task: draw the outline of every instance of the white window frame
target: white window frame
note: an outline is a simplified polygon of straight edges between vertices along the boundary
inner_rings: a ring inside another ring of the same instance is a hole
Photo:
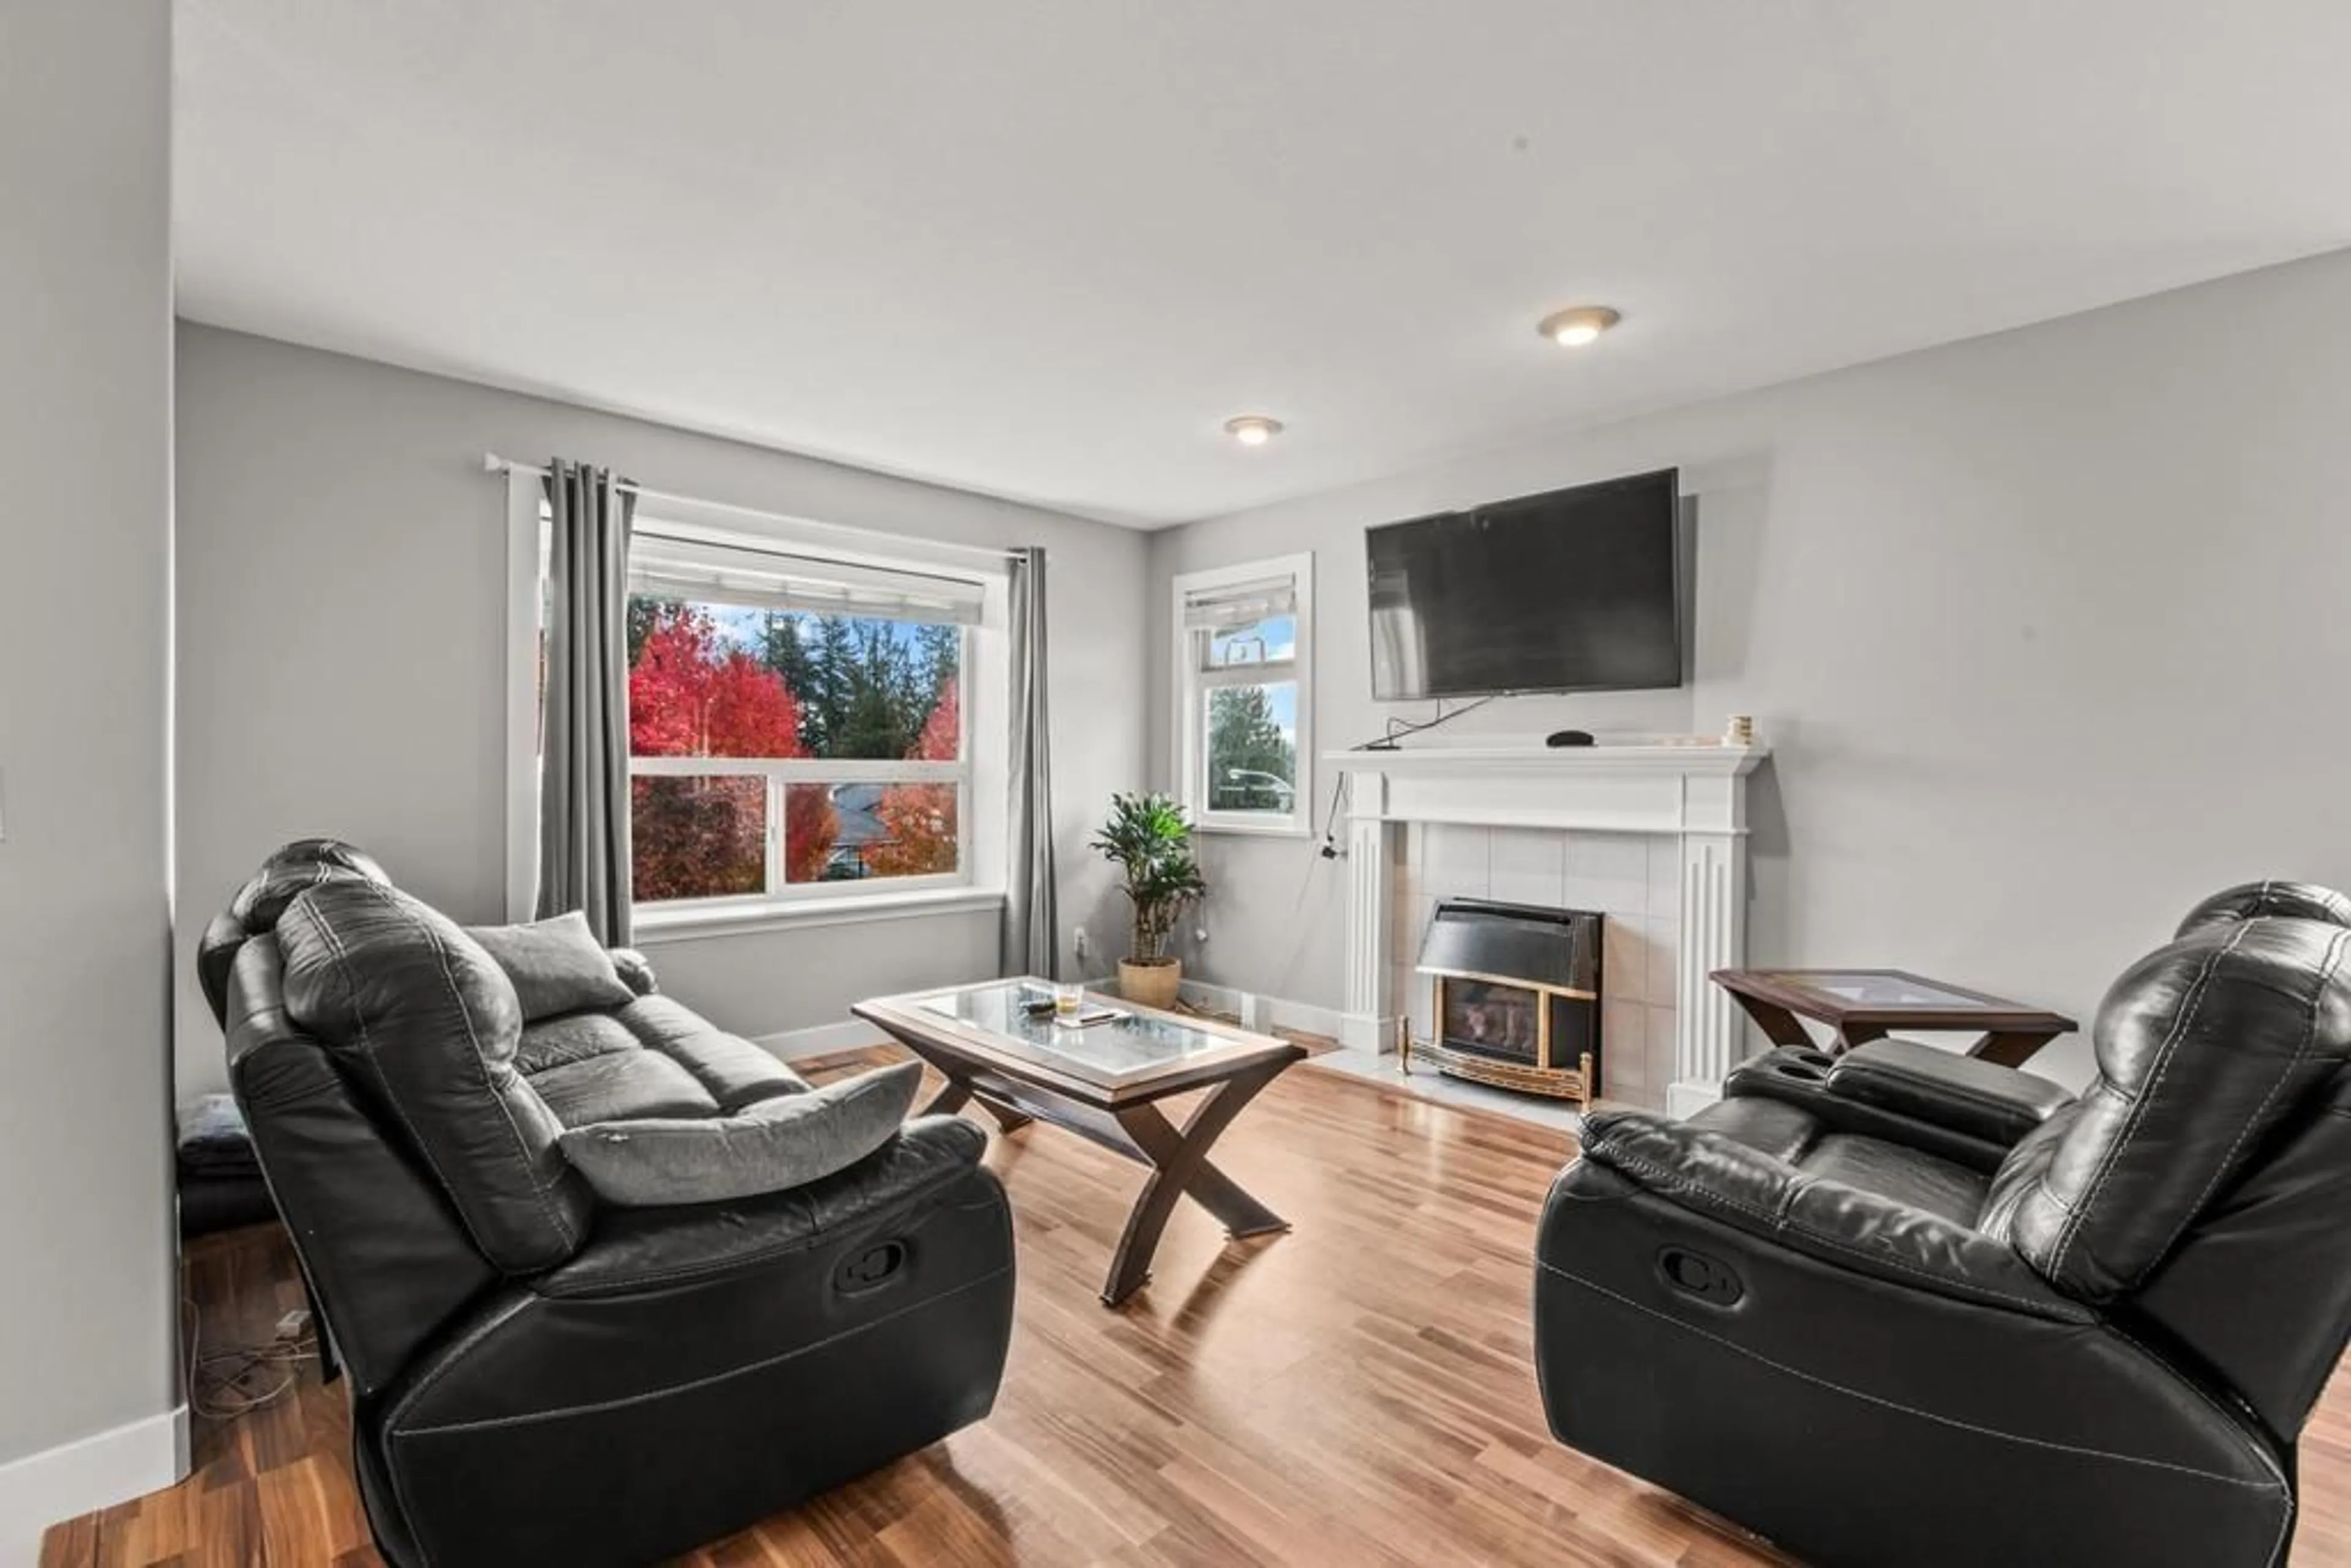
[[[1217,832],[1297,837],[1311,836],[1313,806],[1313,555],[1303,552],[1176,575],[1171,600],[1175,791],[1199,830]],[[1270,674],[1273,681],[1296,681],[1296,768],[1290,811],[1211,811],[1207,803],[1207,692],[1218,685],[1265,685]],[[1238,665],[1225,671],[1203,672],[1186,620],[1186,602],[1193,595],[1287,576],[1294,583],[1296,635],[1294,658],[1286,664]]]
[[[959,653],[961,735],[956,761],[665,757],[630,758],[631,777],[757,776],[767,780],[766,893],[636,904],[632,915],[641,942],[721,931],[915,915],[999,904],[1003,896],[1008,800],[1008,575],[921,558],[921,541],[907,540],[904,558],[842,547],[820,527],[713,508],[707,518],[694,506],[666,500],[640,510],[639,524],[670,535],[876,568],[961,577],[981,589],[980,624],[962,628]],[[801,883],[785,883],[785,789],[791,783],[953,783],[958,786],[956,872]],[[507,511],[508,612],[507,881],[509,919],[531,919],[536,896],[539,784],[538,665],[546,565],[543,488],[535,471],[510,474]]]

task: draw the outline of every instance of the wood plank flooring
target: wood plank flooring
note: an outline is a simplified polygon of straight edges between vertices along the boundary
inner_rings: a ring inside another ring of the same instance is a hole
[[[1295,1563],[1336,1568],[1488,1563],[1721,1568],[1788,1560],[1678,1500],[1558,1447],[1546,1433],[1531,1372],[1530,1248],[1541,1197],[1572,1146],[1562,1134],[1420,1100],[1308,1063],[1270,1087],[1218,1144],[1219,1164],[1294,1222],[1290,1235],[1228,1244],[1208,1215],[1186,1204],[1167,1228],[1153,1282],[1119,1312],[1098,1304],[1100,1281],[1139,1171],[1083,1142],[1042,1125],[993,1140],[988,1158],[1012,1194],[1019,1250],[1019,1319],[1002,1394],[989,1419],[869,1478],[684,1559],[693,1568],[907,1568],[1000,1564],[1123,1568]],[[349,1469],[349,1422],[340,1385],[322,1388],[311,1365],[289,1399],[231,1421],[198,1420],[193,1476],[178,1487],[55,1527],[44,1546],[43,1568],[377,1565]],[[268,1226],[192,1247],[187,1279],[208,1345],[262,1341],[301,1296],[282,1235]],[[2305,1511],[2294,1563],[2351,1563],[2351,1385],[2339,1376],[2303,1443]],[[835,1072],[889,1056],[879,1050],[833,1060]]]

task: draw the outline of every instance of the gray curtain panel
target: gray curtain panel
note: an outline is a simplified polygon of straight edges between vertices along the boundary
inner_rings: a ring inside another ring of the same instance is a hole
[[[627,560],[635,496],[605,470],[559,461],[550,464],[546,487],[552,516],[544,700],[539,863],[536,909],[540,919],[579,909],[600,941],[608,946],[627,945],[631,936],[626,617]]]
[[[1050,723],[1047,700],[1046,555],[1042,548],[1029,547],[1014,553],[1009,582],[1009,661],[1012,728],[1008,894],[1000,940],[1000,964],[1003,974],[1059,977],[1058,924],[1050,777]]]

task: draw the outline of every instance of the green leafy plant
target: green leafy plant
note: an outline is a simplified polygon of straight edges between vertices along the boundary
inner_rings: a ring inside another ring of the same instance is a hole
[[[1111,814],[1091,844],[1122,870],[1124,888],[1133,904],[1131,963],[1153,966],[1167,962],[1165,945],[1184,908],[1207,892],[1191,845],[1192,826],[1183,808],[1171,798],[1158,793],[1113,794]]]

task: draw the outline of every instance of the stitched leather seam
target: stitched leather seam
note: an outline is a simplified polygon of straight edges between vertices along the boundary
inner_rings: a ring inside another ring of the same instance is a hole
[[[1885,1396],[1853,1388],[1790,1365],[1655,1309],[1549,1261],[1538,1260],[1539,1268],[1566,1281],[1784,1375],[1832,1392],[1940,1425],[2024,1446],[2166,1471],[2252,1490],[2283,1493],[2289,1519],[2292,1511],[2292,1499],[2277,1482],[2233,1477],[2172,1461],[2117,1452],[2007,1431],[1909,1406]]]
[[[2102,1325],[2194,1393],[2222,1419],[2231,1430],[2245,1437],[2247,1449],[2276,1480],[2286,1503],[2266,1563],[2273,1568],[2280,1563],[2299,1502],[2294,1490],[2259,1439],[2244,1434],[2241,1422],[2204,1387],[2110,1320]]]
[[[2129,1345],[2189,1391],[2223,1420],[2230,1429],[2242,1435],[2242,1423],[2238,1414],[2231,1411],[2200,1385],[2115,1322],[2107,1321],[2101,1325]],[[2283,1476],[2258,1442],[2248,1436],[2246,1442],[2247,1449],[2275,1479],[2282,1489],[2286,1485]]]
[[[2065,1261],[2103,1191],[2158,1092],[2179,1046],[2199,1013],[2210,979],[2221,961],[2234,952],[2252,927],[2241,924],[2227,941],[2210,955],[2180,1004],[2171,1030],[2159,1048],[2157,1061],[2145,1083],[2134,1096],[2123,1126],[2110,1142],[2083,1199],[2060,1236],[2046,1273],[2061,1273]]]
[[[1785,1197],[1775,1213],[1716,1190],[1691,1182],[1622,1151],[1610,1149],[1603,1163],[1622,1163],[1652,1178],[1670,1192],[1687,1193],[1703,1202],[1722,1204],[1767,1221],[1774,1236],[1791,1232],[1813,1242],[1973,1297],[1986,1297],[2019,1307],[2034,1316],[2062,1322],[2075,1321],[2057,1303],[2011,1294],[1994,1287],[1912,1263],[1879,1249],[1863,1247],[1793,1223],[1784,1214],[1806,1179],[1801,1176],[1786,1184]]]
[[[359,1032],[359,1046],[378,1085],[378,1096],[391,1110],[451,1201],[450,1206],[475,1249],[487,1258],[489,1251],[461,1205],[455,1202],[455,1190],[395,1094],[391,1093],[376,1059],[376,1051],[363,1014],[354,1009],[354,1021]],[[297,916],[309,923],[327,946],[354,998],[358,990],[343,942],[328,923],[306,906]]]
[[[754,1374],[821,1350],[840,1341],[868,1333],[911,1313],[946,1302],[1014,1273],[1009,1263],[941,1293],[909,1302],[890,1312],[775,1355],[694,1379],[607,1400],[508,1416],[392,1430],[386,1435],[401,1440],[524,1426],[632,1407]]]
[[[469,1007],[450,967],[446,945],[433,926],[386,899],[387,905],[396,909],[428,940],[465,1029],[485,1093],[496,1103],[513,1135],[522,1168],[541,1207],[567,1248],[577,1248],[580,1238],[534,1167],[529,1147],[503,1094],[493,1082]]]
[[[1546,1197],[1546,1201],[1559,1200],[1580,1203],[1602,1203],[1621,1201],[1638,1189],[1626,1183],[1625,1191],[1614,1193],[1589,1193],[1568,1190],[1568,1179],[1585,1160],[1580,1154],[1577,1158],[1570,1162],[1554,1179]]]
[[[2330,941],[2327,957],[2313,988],[2304,1035],[2262,1098],[2245,1121],[2193,1205],[2187,1209],[2162,1245],[2132,1277],[2131,1287],[2141,1285],[2167,1256],[2191,1223],[2197,1218],[2224,1178],[2231,1173],[2238,1155],[2277,1096],[2306,1058],[2315,1040],[2316,1027],[2326,991],[2341,963],[2346,937],[2351,937],[2351,930],[2338,930]]]
[[[388,1436],[397,1436],[396,1426],[400,1412],[437,1385],[464,1353],[529,1306],[529,1299],[526,1297],[497,1316],[475,1326],[444,1361],[396,1400],[383,1427]],[[423,1540],[419,1513],[408,1492],[400,1467],[392,1463],[387,1449],[384,1468],[399,1508],[420,1553],[428,1564],[434,1553]]]

